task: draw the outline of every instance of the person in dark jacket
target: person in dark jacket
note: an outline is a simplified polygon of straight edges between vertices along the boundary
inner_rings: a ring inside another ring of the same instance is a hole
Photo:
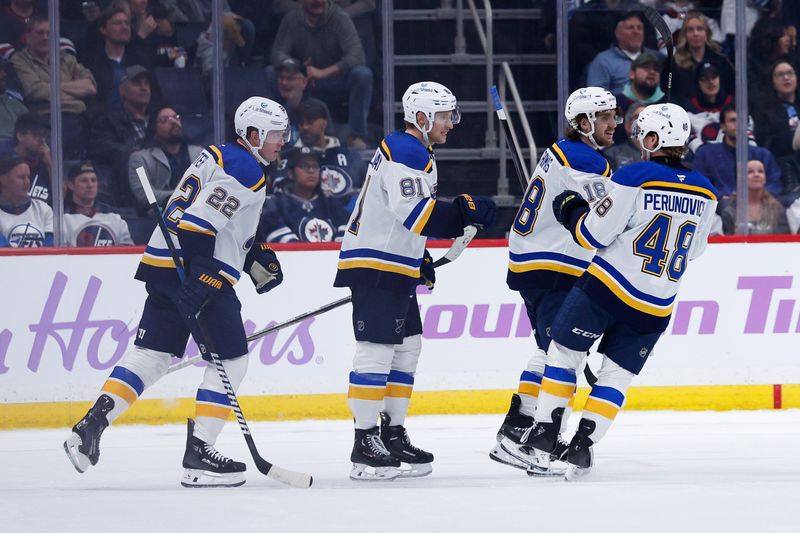
[[[800,117],[798,113],[800,109],[800,99],[798,99],[798,84],[796,67],[787,59],[781,59],[772,64],[770,69],[771,89],[765,92],[756,104],[752,106],[755,124],[755,135],[758,142],[773,153],[777,158],[788,155],[794,150],[800,149]]]

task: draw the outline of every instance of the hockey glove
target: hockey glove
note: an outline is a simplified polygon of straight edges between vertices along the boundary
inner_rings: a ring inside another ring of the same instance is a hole
[[[496,216],[496,206],[493,200],[489,198],[481,196],[472,196],[467,194],[463,194],[455,198],[454,203],[460,210],[464,227],[471,225],[476,225],[488,228],[494,224]]]
[[[554,198],[553,203],[553,212],[557,221],[572,232],[578,220],[582,215],[589,210],[589,204],[577,191],[565,190]]]
[[[425,249],[422,263],[420,267],[420,277],[419,284],[423,284],[427,286],[428,289],[432,290],[436,281],[435,270],[433,264],[432,256],[430,254],[427,249]]]
[[[176,303],[178,311],[183,319],[190,323],[210,299],[217,295],[223,287],[224,281],[219,273],[220,269],[219,261],[202,256],[195,256],[191,262],[191,270],[184,281]]]
[[[279,285],[283,280],[283,275],[281,267],[275,253],[267,243],[255,243],[247,255],[245,262],[245,269],[250,276],[256,289],[257,293],[262,294],[267,292]]]

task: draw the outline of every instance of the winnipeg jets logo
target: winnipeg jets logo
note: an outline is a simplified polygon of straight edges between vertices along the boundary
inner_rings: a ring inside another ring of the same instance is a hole
[[[328,220],[317,218],[311,218],[309,219],[304,219],[301,223],[301,232],[306,242],[329,242],[333,240],[335,232],[333,227]]]
[[[326,166],[322,168],[321,177],[321,185],[323,192],[334,197],[339,197],[348,192],[352,185],[352,179],[343,169],[336,167]]]
[[[678,174],[677,176],[680,181],[683,182],[685,181],[686,175]]]

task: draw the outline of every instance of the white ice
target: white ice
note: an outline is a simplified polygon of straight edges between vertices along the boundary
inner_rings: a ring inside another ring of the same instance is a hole
[[[597,449],[594,472],[580,483],[528,478],[524,472],[494,463],[487,458],[501,415],[411,417],[406,423],[415,444],[436,454],[433,474],[427,478],[367,483],[348,480],[353,423],[345,421],[307,421],[251,424],[261,455],[281,466],[313,473],[315,481],[311,489],[290,489],[256,472],[237,426],[231,421],[216,444],[225,454],[248,461],[248,482],[237,489],[183,489],[179,484],[186,428],[180,425],[111,427],[103,436],[100,463],[83,475],[75,472],[61,448],[67,429],[0,431],[0,531],[17,533],[168,532],[395,532],[615,532],[800,532],[800,467],[800,410],[741,412],[623,412]]]

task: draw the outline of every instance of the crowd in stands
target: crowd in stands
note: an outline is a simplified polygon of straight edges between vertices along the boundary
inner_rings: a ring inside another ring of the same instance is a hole
[[[142,243],[149,235],[145,200],[134,171],[144,165],[162,203],[170,196],[188,164],[212,140],[211,91],[214,33],[210,0],[62,0],[60,58],[65,203],[65,242],[76,245]],[[278,164],[268,172],[272,183],[265,210],[280,223],[270,232],[276,242],[336,240],[364,179],[366,164],[359,151],[374,144],[384,132],[369,120],[374,90],[381,83],[376,78],[376,0],[223,0],[222,29],[226,123],[239,102],[255,93],[282,102],[290,116],[292,133]],[[617,129],[614,145],[604,152],[614,169],[641,158],[629,129],[644,106],[666,101],[667,66],[664,44],[640,9],[644,3],[657,9],[672,32],[675,45],[670,101],[682,104],[690,114],[692,130],[688,162],[709,176],[720,191],[719,233],[735,232],[736,78],[734,68],[735,1],[727,0],[593,0],[577,2],[569,17],[569,68],[571,89],[592,84],[614,92],[625,115],[625,126]],[[797,29],[800,18],[800,3],[786,0],[747,0],[749,117],[748,223],[751,233],[796,232],[800,225],[800,148]],[[5,236],[2,245],[45,245],[52,230],[44,215],[54,199],[51,182],[49,25],[46,0],[0,0],[0,215],[42,219],[37,235]],[[555,11],[555,0],[536,0],[546,18]],[[554,51],[555,31],[544,33],[545,48]],[[17,194],[24,183],[29,184],[25,195]],[[79,231],[86,225],[104,230]]]
[[[640,159],[639,147],[630,138],[631,124],[643,106],[666,101],[668,70],[665,46],[645,17],[642,6],[647,5],[656,9],[672,32],[674,55],[672,70],[671,102],[683,105],[689,114],[691,122],[690,150],[685,162],[709,177],[721,194],[718,212],[716,234],[736,233],[736,110],[734,106],[736,79],[734,67],[735,41],[735,2],[731,0],[593,0],[581,3],[571,14],[569,21],[570,87],[594,85],[610,89],[625,114],[625,128],[617,129],[614,145],[603,152],[614,169]],[[746,21],[748,34],[747,65],[748,115],[747,227],[750,234],[796,233],[800,223],[800,123],[797,74],[798,70],[797,25],[800,18],[800,2],[773,0],[748,0]]]
[[[189,164],[212,139],[211,74],[214,62],[214,35],[211,0],[62,0],[59,23],[61,34],[59,59],[65,212],[63,224],[64,244],[101,246],[142,242],[149,236],[149,223],[126,226],[124,220],[145,222],[147,204],[135,173],[138,166],[146,168],[159,202],[166,202]],[[293,132],[277,169],[269,169],[275,188],[267,203],[279,202],[283,194],[335,210],[321,218],[332,222],[335,232],[294,229],[298,240],[335,240],[347,217],[367,167],[358,150],[375,144],[380,127],[368,125],[374,81],[376,1],[368,0],[223,0],[222,35],[226,88],[225,99],[226,125],[239,102],[255,93],[282,102],[290,114]],[[41,238],[23,237],[2,240],[4,246],[41,246],[52,242],[52,158],[50,152],[50,25],[46,0],[0,0],[0,156],[5,157],[0,178],[0,211],[20,219],[34,212],[42,219]],[[291,150],[306,147],[313,150],[315,184],[311,187],[296,184],[310,182],[307,160],[289,165]],[[26,195],[13,195],[9,183],[28,184]]]

